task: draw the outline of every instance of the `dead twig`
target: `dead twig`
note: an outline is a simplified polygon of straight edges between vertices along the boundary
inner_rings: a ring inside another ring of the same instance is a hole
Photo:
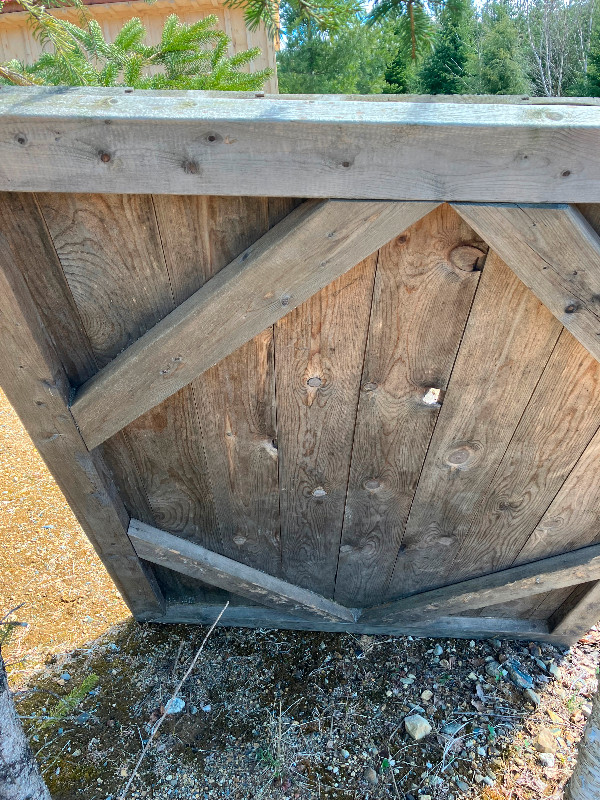
[[[165,711],[155,724],[147,741],[144,746],[128,782],[119,796],[119,800],[124,800],[131,785],[139,769],[145,755],[157,732],[168,715],[169,703],[175,699],[179,693],[183,684],[192,671],[207,641],[229,605],[229,600],[225,605],[209,629],[189,667],[184,674],[174,691],[171,698],[165,705]]]

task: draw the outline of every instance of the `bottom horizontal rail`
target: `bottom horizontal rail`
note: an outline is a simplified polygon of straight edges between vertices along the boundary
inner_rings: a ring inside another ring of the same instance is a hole
[[[358,622],[354,623],[330,622],[323,620],[308,620],[258,606],[230,605],[221,619],[220,626],[285,629],[290,630],[312,630],[330,632],[344,632],[373,635],[409,635],[421,638],[431,637],[464,638],[490,638],[497,637],[518,640],[542,641],[567,646],[573,643],[573,638],[552,635],[546,620],[497,618],[493,617],[441,617],[435,620],[430,619],[422,623],[378,625]],[[167,602],[166,614],[149,621],[161,623],[212,624],[222,607],[221,605],[178,602]]]

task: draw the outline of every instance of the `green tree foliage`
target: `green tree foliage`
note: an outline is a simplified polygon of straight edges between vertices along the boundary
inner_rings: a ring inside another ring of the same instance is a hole
[[[591,33],[589,50],[587,56],[587,68],[585,86],[585,94],[589,96],[596,97],[600,97],[600,9],[597,9]]]
[[[192,24],[182,23],[176,15],[171,15],[165,22],[160,43],[156,45],[146,45],[146,30],[138,18],[133,18],[126,23],[112,43],[106,42],[98,22],[88,18],[84,27],[60,21],[71,41],[68,47],[43,53],[38,61],[29,65],[13,62],[6,64],[0,74],[0,79],[12,83],[28,83],[51,85],[116,86],[150,89],[257,90],[273,72],[269,69],[252,73],[242,72],[242,68],[253,60],[260,52],[257,48],[228,57],[227,52],[229,40],[225,33],[215,29],[217,17],[211,16]]]
[[[464,93],[468,91],[470,76],[469,69],[474,57],[474,15],[471,0],[462,0],[447,6],[441,11],[439,29],[435,38],[434,51],[424,59],[418,77],[421,91],[430,94],[449,94]]]
[[[301,20],[295,27],[284,48],[278,54],[278,77],[280,91],[290,93],[380,93],[385,85],[384,73],[388,62],[392,57],[396,47],[393,25],[384,22],[373,26],[367,26],[357,16],[353,23],[336,34],[323,34],[312,20]]]
[[[473,78],[471,91],[483,94],[521,94],[530,92],[530,82],[527,75],[527,67],[522,38],[517,22],[511,17],[506,6],[493,2],[483,13],[480,28],[480,35],[476,60],[473,66]]]

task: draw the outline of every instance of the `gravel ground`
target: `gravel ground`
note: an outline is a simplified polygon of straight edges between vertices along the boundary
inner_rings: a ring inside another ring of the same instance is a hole
[[[573,765],[575,751],[595,687],[600,633],[594,629],[571,651],[525,642],[438,640],[220,628],[215,630],[179,696],[183,703],[167,706],[175,687],[190,664],[207,630],[198,626],[140,626],[130,620],[121,601],[7,403],[0,405],[0,544],[4,565],[0,586],[0,615],[24,602],[12,617],[29,625],[17,628],[4,650],[18,709],[54,799],[116,800],[122,796],[143,747],[166,707],[172,711],[154,738],[126,796],[132,799],[244,798],[458,800],[469,797],[496,800],[558,798]]]

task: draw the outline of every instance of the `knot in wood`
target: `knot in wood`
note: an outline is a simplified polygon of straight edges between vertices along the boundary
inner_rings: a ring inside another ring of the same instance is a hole
[[[461,245],[453,249],[450,253],[449,259],[451,264],[456,268],[466,272],[478,271],[482,268],[486,253],[478,247],[471,245]]]
[[[327,493],[324,488],[319,486],[314,489],[312,493],[313,497],[318,498],[326,497]]]
[[[316,388],[320,387],[322,384],[322,380],[321,378],[317,376],[312,376],[314,377],[309,378],[307,382],[308,387]]]

